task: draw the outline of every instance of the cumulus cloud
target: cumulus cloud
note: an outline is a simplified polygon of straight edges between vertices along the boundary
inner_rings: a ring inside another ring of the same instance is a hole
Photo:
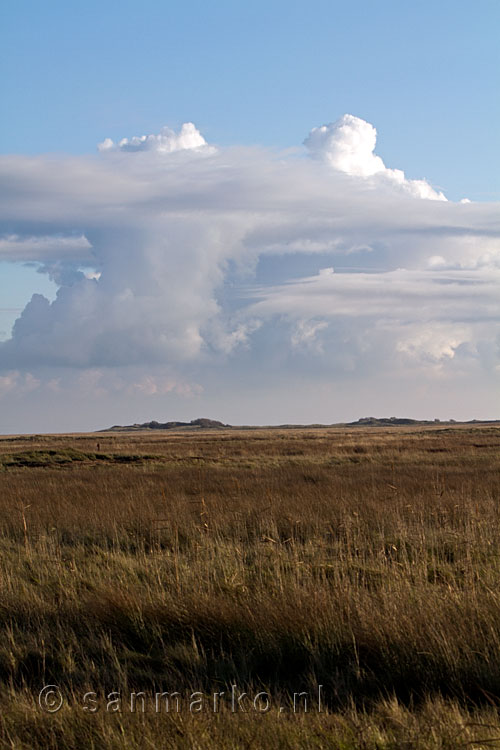
[[[183,124],[179,133],[176,133],[168,127],[164,127],[159,134],[155,134],[136,136],[130,138],[124,138],[116,145],[110,137],[98,144],[98,150],[102,152],[117,150],[133,152],[138,151],[154,151],[159,153],[166,154],[182,150],[192,150],[208,149],[213,152],[213,147],[208,147],[204,138],[193,123],[188,122]]]
[[[349,352],[348,368],[353,367],[356,362],[366,362],[368,353],[376,359],[381,351],[389,367],[394,367],[402,357],[423,365],[430,363],[442,365],[458,353],[467,358],[478,359],[486,349],[494,356],[498,356],[497,337],[499,317],[500,270],[490,268],[472,272],[456,271],[439,272],[399,269],[382,273],[333,273],[331,269],[322,269],[316,277],[299,279],[277,286],[253,290],[253,297],[261,297],[250,306],[251,314],[262,319],[279,321],[288,334],[293,347],[306,347],[309,353],[331,355],[339,368],[344,366],[338,356],[340,347]]]
[[[190,122],[177,133],[165,128],[160,134],[101,143],[99,155],[82,157],[0,157],[0,181],[10,188],[0,191],[0,259],[35,262],[60,285],[54,302],[35,294],[16,322],[10,339],[0,344],[0,370],[4,373],[32,373],[45,390],[64,392],[64,381],[98,395],[112,391],[133,397],[200,396],[211,373],[224,373],[221,382],[231,383],[236,374],[273,370],[287,379],[293,368],[308,367],[333,378],[342,372],[382,373],[398,367],[401,376],[418,361],[431,377],[436,368],[479,367],[494,371],[498,364],[500,221],[496,204],[451,203],[424,181],[407,179],[402,171],[387,168],[375,153],[375,127],[348,114],[335,123],[311,130],[302,156],[255,148],[212,148]],[[22,375],[5,375],[4,389],[25,387]]]
[[[469,325],[436,322],[432,322],[429,326],[412,326],[405,337],[397,342],[396,348],[400,352],[417,361],[426,361],[436,364],[442,364],[444,360],[454,359],[461,348],[466,349],[474,340],[473,326]]]
[[[387,168],[381,158],[374,153],[376,145],[377,132],[374,126],[358,117],[346,113],[335,122],[312,129],[304,143],[313,157],[323,160],[337,170],[353,176],[366,177],[375,176],[416,197],[433,200],[446,200],[444,193],[435,191],[426,180],[408,180],[402,170]]]
[[[377,132],[374,126],[359,118],[346,114],[334,123],[313,128],[304,143],[314,157],[323,159],[336,169],[351,175],[366,177],[385,171],[385,166],[381,158],[374,154],[376,144]]]

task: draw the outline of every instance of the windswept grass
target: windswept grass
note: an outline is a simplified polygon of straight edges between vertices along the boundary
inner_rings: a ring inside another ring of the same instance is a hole
[[[181,434],[72,436],[0,439],[0,677],[4,688],[0,696],[0,738],[6,747],[268,747],[369,748],[500,747],[500,512],[500,427],[483,428],[229,432]],[[131,713],[124,708],[115,716],[102,707],[95,715],[82,710],[82,696],[89,691],[99,693],[142,691],[148,696],[164,690],[207,695],[225,690],[219,712]],[[254,695],[265,690],[274,707],[267,714],[232,713],[227,701],[232,684]],[[297,691],[316,696],[322,684],[322,713],[273,710]],[[66,703],[58,714],[44,714],[35,702],[39,691],[46,683],[60,686]]]

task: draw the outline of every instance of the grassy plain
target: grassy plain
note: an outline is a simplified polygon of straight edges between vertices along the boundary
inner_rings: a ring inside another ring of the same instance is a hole
[[[452,427],[114,433],[0,438],[0,744],[7,748],[319,748],[500,748],[500,425]],[[59,686],[63,707],[53,714],[39,707],[38,692],[46,684]],[[156,710],[154,693],[178,691],[181,709],[174,700]],[[231,704],[231,686],[249,696]],[[225,692],[213,709],[213,693]]]

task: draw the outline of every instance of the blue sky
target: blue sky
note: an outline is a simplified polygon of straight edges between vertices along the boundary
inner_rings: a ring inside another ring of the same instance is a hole
[[[176,3],[161,1],[79,2],[10,0],[2,5],[1,27],[3,116],[0,133],[3,153],[92,152],[97,142],[108,136],[116,138],[128,133],[157,132],[163,125],[178,126],[185,121],[194,121],[208,140],[222,145],[252,143],[282,147],[297,145],[313,125],[332,121],[347,111],[375,124],[379,132],[378,151],[388,164],[404,164],[407,173],[442,186],[452,198],[497,199],[500,191],[490,162],[499,155],[499,51],[500,5],[496,0],[420,2],[416,3],[382,0],[349,3],[319,0],[309,7],[303,2],[268,0],[249,3],[229,1]]]
[[[4,262],[0,266],[1,279],[0,283],[1,293],[0,320],[0,341],[8,338],[11,328],[25,305],[30,299],[33,293],[40,293],[53,300],[58,287],[46,276],[39,273],[34,265]]]
[[[0,10],[2,116],[0,120],[0,343],[0,406],[5,431],[90,428],[100,421],[142,421],[148,418],[211,416],[229,421],[332,421],[388,411],[407,416],[490,417],[498,382],[498,310],[495,305],[499,239],[499,53],[500,4],[497,0],[339,3],[255,2],[74,2],[7,1]],[[129,139],[157,133],[144,143]],[[105,137],[114,143],[98,154]],[[25,310],[10,342],[11,327]],[[196,129],[180,131],[190,121]]]

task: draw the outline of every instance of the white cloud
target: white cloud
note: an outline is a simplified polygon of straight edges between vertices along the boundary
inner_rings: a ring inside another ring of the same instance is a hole
[[[167,127],[164,127],[159,134],[136,136],[130,138],[124,138],[116,145],[110,137],[98,144],[98,150],[102,152],[115,150],[128,151],[154,151],[163,154],[168,154],[176,151],[193,149],[196,150],[208,148],[204,138],[194,124],[189,122],[183,124],[178,134],[174,131]],[[210,151],[215,150],[211,146]]]
[[[450,374],[473,361],[492,364],[499,358],[498,333],[500,314],[500,270],[491,269],[451,271],[435,266],[428,270],[412,270],[398,269],[381,273],[346,272],[333,274],[332,269],[322,269],[317,276],[299,279],[277,286],[254,289],[250,295],[256,300],[250,307],[248,314],[283,328],[288,334],[292,348],[306,348],[318,361],[338,372],[367,367],[379,372],[405,368],[404,359],[410,367],[418,362],[431,378],[436,372],[435,365],[449,368]]]
[[[433,200],[446,200],[444,194],[436,191],[424,180],[407,180],[403,171],[386,167],[382,159],[374,153],[376,145],[377,132],[374,126],[358,117],[346,114],[336,122],[313,128],[304,142],[313,157],[323,160],[337,170],[353,176],[362,177],[376,177],[380,180],[384,180],[415,197]]]
[[[426,360],[432,363],[440,364],[455,357],[459,347],[470,344],[474,339],[473,327],[446,323],[433,323],[427,326],[414,326],[414,330],[410,330],[404,339],[398,341],[396,347],[398,351],[415,360]]]
[[[414,320],[417,316],[420,321],[441,319],[458,320],[471,317],[477,320],[497,321],[500,314],[500,304],[498,294],[500,290],[500,270],[489,269],[480,271],[442,271],[397,269],[380,273],[349,272],[345,273],[326,273],[329,269],[322,269],[317,276],[300,279],[277,286],[260,288],[252,291],[252,296],[262,298],[251,306],[250,313],[258,317],[283,314],[296,318],[304,316],[320,316],[397,320]]]
[[[313,128],[304,143],[314,157],[320,158],[328,162],[332,167],[347,174],[365,177],[386,171],[382,158],[374,154],[376,144],[377,132],[374,126],[359,118],[346,114],[334,123]]]
[[[405,178],[403,171],[387,169],[375,152],[376,133],[373,125],[346,115],[336,123],[313,130],[306,142],[313,159],[255,148],[212,149],[191,123],[176,134],[166,128],[159,135],[104,142],[103,153],[90,157],[0,157],[0,198],[0,259],[35,261],[61,285],[54,303],[36,294],[16,322],[12,338],[0,345],[0,372],[30,373],[62,394],[65,380],[74,388],[108,398],[110,393],[150,398],[200,394],[211,373],[218,372],[222,389],[246,373],[280,372],[283,381],[308,366],[309,377],[332,377],[349,370],[367,379],[396,368],[404,382],[417,360],[424,369],[467,367],[473,361],[491,373],[498,364],[500,213],[496,204],[461,204],[420,198],[443,198],[426,183]]]

